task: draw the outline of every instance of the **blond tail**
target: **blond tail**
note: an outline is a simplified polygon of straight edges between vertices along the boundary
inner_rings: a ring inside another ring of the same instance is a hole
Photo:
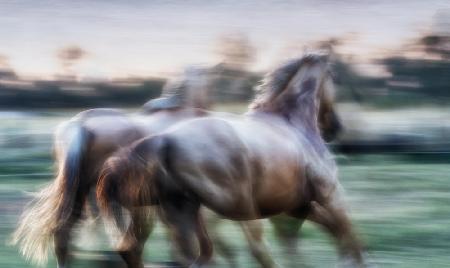
[[[78,121],[74,120],[61,127],[55,138],[55,148],[57,152],[58,168],[58,174],[55,180],[36,194],[34,199],[27,205],[21,217],[17,228],[13,234],[11,243],[19,246],[21,252],[25,258],[37,264],[42,265],[46,263],[49,249],[53,246],[53,237],[56,231],[70,220],[74,210],[76,195],[79,190],[80,180],[80,172],[82,157],[86,149],[88,134],[87,130],[83,128]],[[66,140],[61,144],[59,143],[63,140]]]

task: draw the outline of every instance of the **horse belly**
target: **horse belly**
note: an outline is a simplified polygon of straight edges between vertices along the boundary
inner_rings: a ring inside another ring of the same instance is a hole
[[[304,198],[302,195],[303,191],[305,178],[301,175],[302,173],[297,160],[295,157],[287,157],[282,160],[272,160],[263,175],[259,180],[257,187],[256,199],[258,209],[262,215],[267,216],[277,214],[284,212],[290,211],[298,207]]]
[[[269,189],[262,190],[258,195],[257,206],[258,211],[261,216],[265,217],[291,211],[295,209],[300,206],[302,198],[300,189],[301,187],[300,182],[294,182],[289,185],[290,188],[286,188],[282,189],[280,186],[274,185]]]

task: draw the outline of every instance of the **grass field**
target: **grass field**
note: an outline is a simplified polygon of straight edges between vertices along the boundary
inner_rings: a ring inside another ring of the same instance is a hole
[[[340,179],[346,190],[351,214],[358,232],[368,248],[372,263],[380,267],[448,267],[450,263],[450,165],[434,163],[421,163],[400,155],[368,155],[350,156],[337,155],[340,171]],[[54,112],[38,114],[1,113],[0,138],[0,241],[0,267],[32,267],[21,258],[16,248],[8,246],[6,242],[16,223],[24,204],[29,198],[28,192],[34,191],[52,179],[53,165],[51,159],[51,135],[56,124],[72,113],[59,113]],[[303,262],[311,267],[334,267],[337,258],[333,241],[313,224],[306,223],[302,231],[302,242],[300,247]],[[96,251],[108,249],[101,227],[88,226],[89,231],[78,234],[74,246],[77,253],[74,267],[88,267],[86,260],[92,257]],[[241,267],[258,267],[251,257],[239,228],[234,224],[224,221],[220,228],[220,233],[232,245]],[[146,261],[158,262],[170,260],[169,245],[163,229],[159,223],[154,233],[148,241],[145,253]],[[281,264],[290,259],[300,257],[283,255],[281,248],[273,234],[270,224],[266,223],[266,239],[276,260]],[[217,267],[227,267],[227,261],[219,257],[217,261]],[[55,267],[55,260],[51,258],[48,267]]]

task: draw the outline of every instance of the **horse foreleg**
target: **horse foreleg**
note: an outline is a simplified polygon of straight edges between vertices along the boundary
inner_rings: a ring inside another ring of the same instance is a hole
[[[286,215],[281,215],[273,217],[269,219],[272,224],[275,233],[280,243],[284,253],[285,260],[287,261],[288,267],[298,267],[299,265],[298,261],[302,262],[302,259],[298,251],[298,246],[300,231],[300,229],[304,221],[304,215],[297,213],[295,213],[296,218],[289,217]]]
[[[154,219],[151,208],[142,208],[135,208],[131,210],[131,223],[123,239],[119,245],[118,249],[119,253],[129,268],[144,268],[142,257],[144,246],[147,239],[153,229]]]
[[[307,218],[325,228],[336,240],[338,244],[340,256],[345,258],[349,256],[352,258],[354,266],[361,267],[366,267],[363,257],[363,250],[360,242],[354,233],[352,225],[343,204],[337,198],[332,201],[319,203],[315,201],[311,202],[311,210]]]
[[[241,227],[249,244],[252,254],[262,267],[277,267],[277,265],[271,256],[263,238],[263,222],[260,220],[254,220],[252,221],[246,221],[240,222]]]

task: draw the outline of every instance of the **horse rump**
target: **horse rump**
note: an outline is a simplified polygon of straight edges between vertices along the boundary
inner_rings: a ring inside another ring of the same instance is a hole
[[[149,140],[145,139],[135,142],[132,146],[124,148],[120,150],[106,160],[99,179],[96,192],[98,205],[101,213],[110,225],[108,229],[118,231],[122,236],[126,232],[128,226],[123,207],[130,210],[136,207],[154,205],[158,203],[157,195],[153,186],[156,178],[161,178],[166,172],[160,160],[162,146],[158,135]],[[147,150],[142,150],[142,145],[145,145]]]

